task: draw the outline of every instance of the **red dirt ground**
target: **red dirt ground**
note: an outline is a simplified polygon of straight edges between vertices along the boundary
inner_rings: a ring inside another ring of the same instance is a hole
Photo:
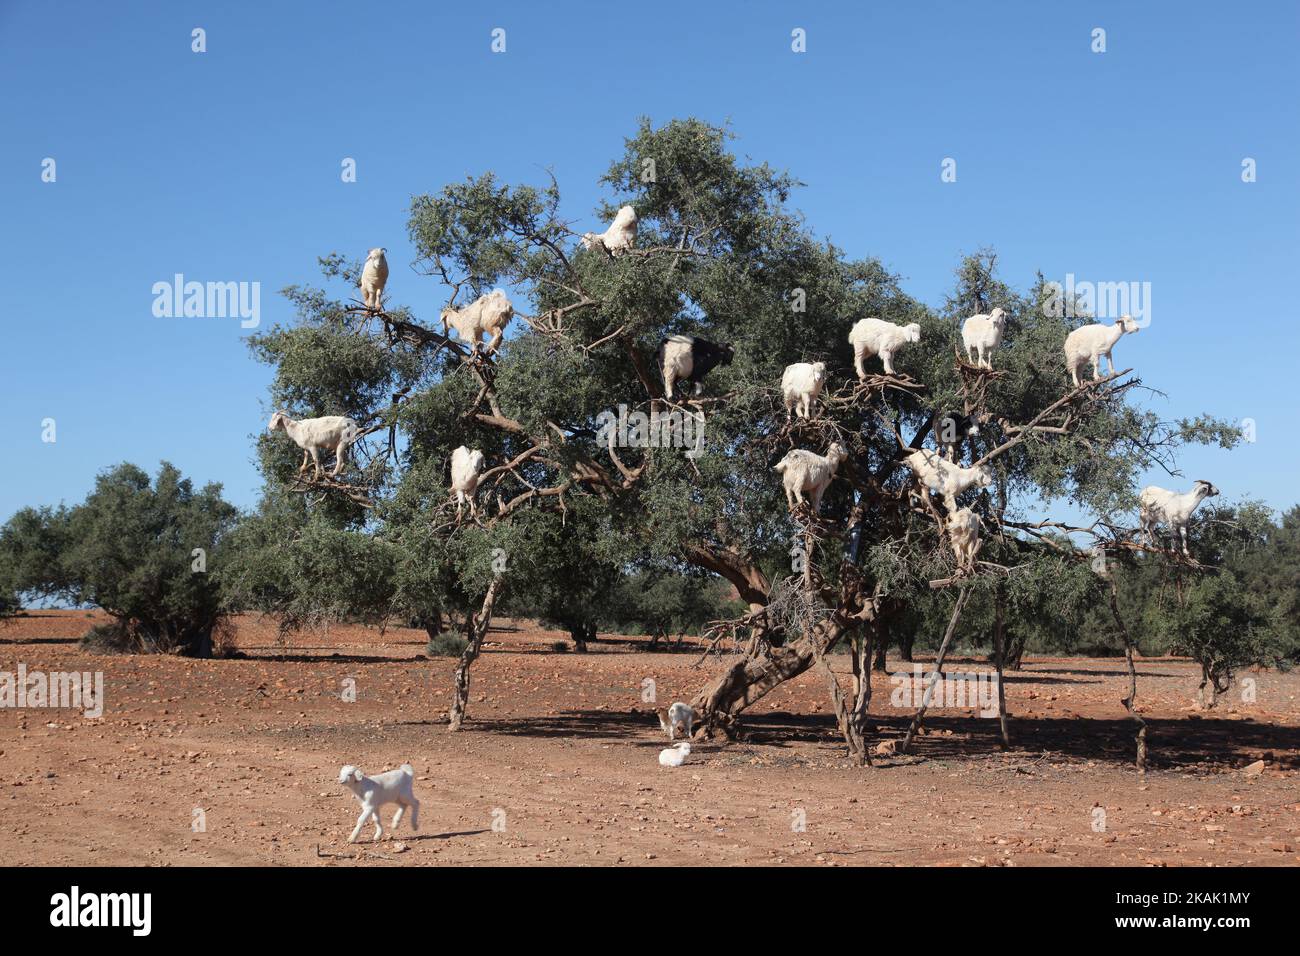
[[[998,749],[995,722],[966,709],[934,709],[913,756],[878,758],[875,768],[852,767],[838,741],[823,677],[813,671],[773,692],[746,715],[747,741],[700,741],[684,768],[661,768],[656,755],[667,742],[639,692],[644,678],[654,678],[661,703],[690,697],[722,663],[713,659],[696,668],[700,648],[688,639],[679,652],[645,653],[640,639],[609,638],[584,656],[554,649],[563,636],[520,622],[500,620],[474,672],[468,722],[459,735],[445,727],[454,659],[425,659],[423,631],[345,627],[299,636],[287,650],[276,647],[274,622],[241,618],[237,644],[248,659],[197,661],[174,657],[93,655],[80,650],[76,639],[97,617],[82,611],[35,611],[0,628],[0,671],[103,671],[106,703],[99,720],[65,709],[0,709],[0,858],[10,865],[465,864],[1279,865],[1300,863],[1300,674],[1253,673],[1257,702],[1244,704],[1236,687],[1210,716],[1194,710],[1196,671],[1186,660],[1141,660],[1138,704],[1149,723],[1154,767],[1143,779],[1132,767],[1132,730],[1120,705],[1126,677],[1122,660],[1034,659],[1006,682],[1016,750]],[[335,781],[344,762],[373,773],[408,761],[416,768],[422,829],[402,828],[391,842],[346,844],[358,812],[356,800]],[[882,738],[900,738],[911,711],[890,706],[890,679],[877,674],[872,705]],[[341,699],[345,679],[355,679],[356,702]],[[987,670],[982,661],[953,661],[953,669]],[[196,807],[206,816],[204,832],[191,829]],[[1243,769],[1262,759],[1262,773]]]

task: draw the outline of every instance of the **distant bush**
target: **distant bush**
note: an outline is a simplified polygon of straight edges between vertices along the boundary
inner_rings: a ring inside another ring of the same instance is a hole
[[[433,657],[460,657],[468,643],[464,635],[458,632],[447,631],[430,638],[426,646],[426,655]]]

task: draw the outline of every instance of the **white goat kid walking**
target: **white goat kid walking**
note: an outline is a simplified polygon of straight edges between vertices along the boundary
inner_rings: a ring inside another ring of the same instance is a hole
[[[304,452],[303,461],[299,469],[299,475],[307,468],[309,457],[315,464],[314,480],[319,480],[322,475],[320,456],[321,451],[333,451],[337,457],[331,477],[338,477],[345,462],[348,449],[357,440],[359,428],[353,419],[343,416],[329,416],[298,420],[291,419],[282,411],[275,411],[268,425],[268,431],[284,430]]]
[[[866,375],[864,364],[866,358],[877,355],[882,359],[885,374],[896,375],[892,362],[894,355],[903,345],[920,341],[921,326],[917,323],[900,326],[875,318],[864,318],[856,323],[849,332],[848,340],[853,345],[855,369],[860,381],[865,381]]]
[[[990,314],[977,314],[970,317],[963,322],[962,333],[963,342],[970,362],[984,368],[992,369],[990,354],[1000,347],[1005,327],[1006,311],[1000,308],[994,308]]]
[[[1079,372],[1085,363],[1091,362],[1093,370],[1093,380],[1097,381],[1102,377],[1100,372],[1101,358],[1105,356],[1110,368],[1110,375],[1116,374],[1111,352],[1117,341],[1125,334],[1136,334],[1140,328],[1139,324],[1128,315],[1123,315],[1113,325],[1095,324],[1086,325],[1070,332],[1065,341],[1064,348],[1066,363],[1074,386],[1078,387],[1081,383]]]
[[[390,827],[395,831],[400,824],[404,811],[409,809],[412,830],[418,830],[418,815],[420,804],[413,792],[413,767],[409,764],[404,764],[398,769],[378,774],[374,777],[367,777],[356,766],[346,765],[341,768],[339,782],[355,794],[361,805],[361,814],[348,840],[349,844],[355,842],[367,818],[372,819],[376,830],[374,839],[378,841],[384,835],[379,813],[384,806],[395,803],[399,805]]]
[[[1171,534],[1177,534],[1184,555],[1189,555],[1187,543],[1187,526],[1194,511],[1205,498],[1217,496],[1221,493],[1211,482],[1197,479],[1191,491],[1180,493],[1155,486],[1144,487],[1140,495],[1140,524],[1149,545],[1153,543],[1155,526],[1162,523],[1169,527]]]
[[[784,371],[781,385],[787,416],[790,419],[792,408],[798,416],[806,419],[811,418],[812,407],[823,389],[826,379],[826,362],[806,363],[801,362],[789,365]]]
[[[839,466],[848,457],[845,449],[836,441],[829,446],[825,457],[804,449],[792,449],[773,469],[781,474],[789,508],[793,510],[805,501],[805,493],[809,495],[813,515],[819,514],[822,497]]]

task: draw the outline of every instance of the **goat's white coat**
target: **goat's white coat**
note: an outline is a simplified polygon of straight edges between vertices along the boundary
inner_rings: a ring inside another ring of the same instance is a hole
[[[659,765],[667,767],[681,767],[692,750],[690,743],[685,741],[676,744],[672,747],[661,750],[659,756]]]
[[[585,249],[591,250],[601,247],[611,255],[619,255],[635,246],[638,220],[636,212],[632,206],[626,205],[619,209],[612,223],[605,232],[598,234],[587,232],[580,238]]]
[[[1101,378],[1100,359],[1104,356],[1109,364],[1111,376],[1116,373],[1111,352],[1117,341],[1125,334],[1136,334],[1141,326],[1128,315],[1124,315],[1112,325],[1098,324],[1085,325],[1069,333],[1064,344],[1066,366],[1076,387],[1081,384],[1079,370],[1086,363],[1091,362],[1094,381]]]
[[[975,561],[980,542],[981,521],[978,515],[968,507],[951,513],[946,522],[950,540],[959,568],[965,570],[973,570]]]
[[[961,467],[949,461],[933,450],[921,449],[910,454],[904,460],[916,475],[919,481],[931,492],[942,496],[950,512],[956,511],[955,497],[971,487],[988,487],[992,482],[992,476],[985,467]]]
[[[687,738],[691,736],[696,715],[693,709],[688,704],[678,701],[665,711],[660,709],[656,712],[662,729],[666,732],[670,741],[675,740],[675,733],[680,726]]]
[[[1005,327],[1006,312],[1001,307],[993,309],[990,314],[975,314],[964,321],[962,329],[962,337],[969,361],[982,367],[991,369],[991,353],[1000,347]]]
[[[471,514],[476,513],[475,495],[484,460],[484,454],[478,450],[471,450],[462,445],[454,450],[451,457],[451,489],[456,496],[458,518],[462,513],[463,505],[468,502]]]
[[[784,371],[781,384],[784,402],[788,418],[793,408],[799,417],[810,418],[812,407],[823,389],[826,379],[826,364],[822,362],[810,363],[801,362],[788,365]]]
[[[413,767],[409,764],[403,764],[400,768],[368,777],[356,766],[346,765],[341,768],[339,782],[352,791],[360,802],[362,811],[348,842],[355,842],[367,818],[372,819],[376,829],[374,840],[378,841],[384,835],[378,812],[386,805],[395,803],[399,806],[392,820],[391,829],[396,830],[405,811],[409,809],[412,829],[418,831],[418,815],[420,804],[413,792]]]
[[[328,416],[298,420],[291,419],[281,410],[273,414],[268,425],[268,431],[284,430],[305,453],[299,470],[300,474],[306,469],[309,457],[315,464],[314,479],[319,480],[322,474],[320,451],[335,451],[336,461],[331,477],[337,477],[346,461],[347,450],[358,437],[358,425],[353,419],[343,416]]]
[[[892,362],[894,354],[905,344],[919,342],[921,329],[916,322],[902,327],[876,318],[864,318],[856,323],[849,332],[848,341],[853,345],[855,369],[860,380],[866,380],[864,360],[878,354],[882,360],[885,374],[896,374]]]
[[[818,515],[822,498],[838,467],[847,457],[845,449],[836,441],[829,446],[825,457],[804,449],[792,449],[773,469],[782,475],[784,488],[790,510],[804,502],[804,493],[809,495],[813,514]]]
[[[364,303],[369,309],[381,310],[383,293],[389,274],[389,268],[385,257],[386,249],[382,248],[370,249],[360,280],[360,287]]]
[[[677,382],[688,380],[694,369],[694,360],[692,352],[693,339],[689,336],[675,334],[667,337],[662,346],[661,356],[662,360],[662,372],[665,390],[665,397],[669,400],[675,400],[674,387]],[[698,395],[702,389],[702,383],[696,383],[694,393]]]
[[[490,293],[486,293],[473,302],[459,309],[447,307],[442,310],[440,317],[446,334],[450,335],[450,330],[454,328],[459,338],[469,343],[472,349],[478,349],[483,335],[490,332],[491,337],[486,347],[486,353],[494,352],[500,344],[504,331],[513,317],[513,304],[501,289],[495,289]]]
[[[1181,493],[1154,486],[1147,486],[1140,494],[1140,522],[1148,543],[1152,543],[1156,525],[1163,523],[1174,533],[1178,535],[1184,555],[1188,553],[1187,540],[1187,526],[1194,511],[1205,498],[1216,496],[1221,492],[1209,481],[1197,480],[1190,491]]]

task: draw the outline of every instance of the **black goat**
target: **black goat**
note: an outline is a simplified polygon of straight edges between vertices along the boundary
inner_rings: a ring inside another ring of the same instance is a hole
[[[932,432],[939,452],[950,461],[958,462],[959,453],[966,438],[980,433],[981,415],[964,415],[954,412],[944,412],[935,415],[932,427]]]
[[[692,395],[698,395],[702,392],[702,379],[717,366],[730,364],[734,357],[734,348],[730,343],[718,344],[696,337],[683,335],[670,335],[662,341],[659,350],[659,362],[662,372],[666,397],[671,401],[674,397],[674,385],[678,382],[689,382],[692,387]]]

